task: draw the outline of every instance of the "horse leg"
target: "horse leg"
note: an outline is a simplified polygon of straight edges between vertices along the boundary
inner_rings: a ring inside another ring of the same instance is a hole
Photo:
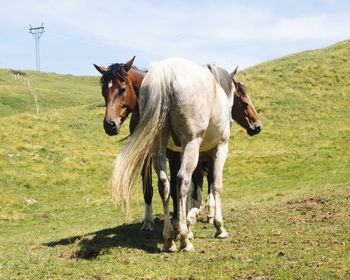
[[[188,195],[188,201],[190,201],[189,206],[189,210],[187,216],[187,221],[189,225],[195,224],[197,221],[197,217],[200,211],[201,201],[201,193],[203,182],[203,173],[201,163],[198,163],[197,166],[192,175],[193,193],[191,197],[189,193]],[[190,227],[189,229],[190,233],[188,234],[191,234]]]
[[[187,215],[189,211],[194,207],[195,207],[194,204],[193,200],[194,186],[191,178],[191,181],[189,189],[187,194],[186,209],[186,211]]]
[[[176,176],[180,168],[181,160],[181,155],[179,152],[175,152],[170,150],[167,150],[167,156],[169,164],[170,174],[170,180],[171,196],[173,203],[173,208],[172,225],[174,230],[177,231],[178,226],[177,219],[177,208],[178,210],[177,202],[176,181]]]
[[[194,224],[196,221],[196,212],[193,203],[193,191],[194,186],[192,180],[191,181],[190,186],[187,194],[186,205],[186,218],[188,229],[188,239],[190,240],[194,239],[194,235],[192,231],[190,226],[192,222]],[[194,220],[193,218],[194,215]]]
[[[227,157],[228,149],[228,142],[224,142],[219,144],[216,148],[213,155],[213,187],[215,203],[215,207],[214,224],[217,230],[215,236],[216,238],[223,239],[228,237],[228,234],[224,227],[224,223],[222,215],[221,202],[221,195],[223,191],[222,176],[225,161]]]
[[[152,206],[153,189],[152,182],[152,163],[153,162],[149,161],[149,164],[145,164],[142,169],[141,173],[142,177],[142,181],[143,191],[145,206],[145,212],[144,221],[141,230],[152,231],[153,231],[154,221],[153,219]],[[148,162],[146,159],[146,163]]]
[[[176,246],[174,242],[174,232],[171,224],[169,208],[170,190],[170,183],[167,176],[166,167],[166,145],[168,141],[169,136],[167,134],[169,133],[164,133],[161,136],[158,151],[154,151],[152,156],[154,168],[158,176],[158,189],[162,200],[164,212],[164,221],[163,236],[164,242],[163,247],[163,251],[169,252],[173,252],[176,250]]]
[[[208,222],[211,224],[215,223],[214,222],[215,208],[215,201],[213,193],[213,163],[211,158],[207,160],[208,169],[207,174],[208,190],[208,194],[207,198],[206,207],[208,212],[207,217]]]
[[[201,138],[197,138],[192,140],[185,144],[182,156],[182,160],[180,169],[177,175],[177,182],[178,204],[178,212],[179,232],[179,236],[181,247],[183,251],[193,251],[194,248],[188,237],[188,232],[186,212],[186,205],[187,197],[191,184],[192,178],[192,174],[196,167],[198,162],[199,153],[199,149],[201,141]]]
[[[202,200],[202,195],[203,181],[204,173],[203,168],[201,163],[198,163],[198,164],[192,176],[192,181],[194,186],[193,197],[193,202],[196,208],[200,209],[201,208]]]

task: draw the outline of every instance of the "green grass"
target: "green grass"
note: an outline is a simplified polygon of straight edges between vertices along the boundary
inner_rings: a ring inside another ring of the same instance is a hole
[[[225,166],[223,208],[226,226],[230,236],[227,240],[214,240],[214,227],[204,222],[204,213],[194,228],[196,239],[192,242],[197,250],[193,253],[161,254],[162,209],[157,193],[154,199],[154,211],[157,217],[154,233],[140,233],[143,210],[141,186],[133,199],[130,218],[126,218],[124,213],[111,205],[108,186],[113,160],[122,143],[117,142],[129,133],[126,123],[119,138],[107,137],[103,131],[102,122],[104,111],[97,77],[79,77],[24,71],[39,99],[40,113],[36,114],[32,97],[21,80],[13,80],[5,70],[0,70],[0,203],[0,279],[256,279],[350,279],[350,245],[349,241],[350,223],[350,152],[349,148],[350,130],[350,41],[345,41],[325,49],[304,52],[261,64],[239,73],[238,78],[246,84],[263,121],[264,128],[260,135],[251,138],[237,125],[232,130],[229,157]]]

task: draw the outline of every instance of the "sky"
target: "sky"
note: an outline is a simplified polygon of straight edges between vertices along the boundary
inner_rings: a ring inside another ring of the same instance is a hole
[[[0,68],[6,68],[26,70],[35,70],[35,44],[33,36],[29,32],[29,25],[35,27],[44,24],[45,32],[40,39],[40,71],[79,75],[99,75],[93,67],[93,63],[105,66],[118,62],[125,62],[136,56],[134,64],[141,68],[149,68],[152,63],[168,57],[183,57],[200,64],[214,63],[230,71],[237,65],[243,69],[265,61],[301,51],[325,47],[343,40],[350,39],[350,0],[287,0],[283,1],[271,0],[251,0],[239,1],[219,0],[215,1],[205,0],[170,1],[152,0],[147,1],[135,0],[20,0],[12,1],[0,0]]]

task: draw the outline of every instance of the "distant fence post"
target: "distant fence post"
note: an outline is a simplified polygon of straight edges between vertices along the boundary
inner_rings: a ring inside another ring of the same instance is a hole
[[[34,91],[33,91],[31,86],[30,81],[27,77],[26,79],[23,75],[20,75],[20,73],[16,73],[12,70],[9,70],[7,71],[10,77],[15,80],[18,80],[22,78],[23,82],[23,84],[27,89],[32,97],[33,98],[36,110],[36,113],[38,116],[40,109],[37,96]]]

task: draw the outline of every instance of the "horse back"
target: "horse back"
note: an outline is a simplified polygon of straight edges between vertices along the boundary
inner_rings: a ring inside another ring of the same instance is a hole
[[[166,89],[170,104],[169,117],[172,134],[179,139],[181,144],[188,142],[191,139],[202,138],[201,150],[207,150],[213,147],[224,138],[227,138],[227,128],[229,121],[229,107],[226,95],[222,88],[218,85],[209,70],[206,68],[182,59],[169,59],[164,61],[155,69],[151,69],[149,73],[158,72],[157,77],[161,79],[169,85]],[[175,141],[171,138],[167,147],[174,151],[181,151],[181,147],[175,144]]]

